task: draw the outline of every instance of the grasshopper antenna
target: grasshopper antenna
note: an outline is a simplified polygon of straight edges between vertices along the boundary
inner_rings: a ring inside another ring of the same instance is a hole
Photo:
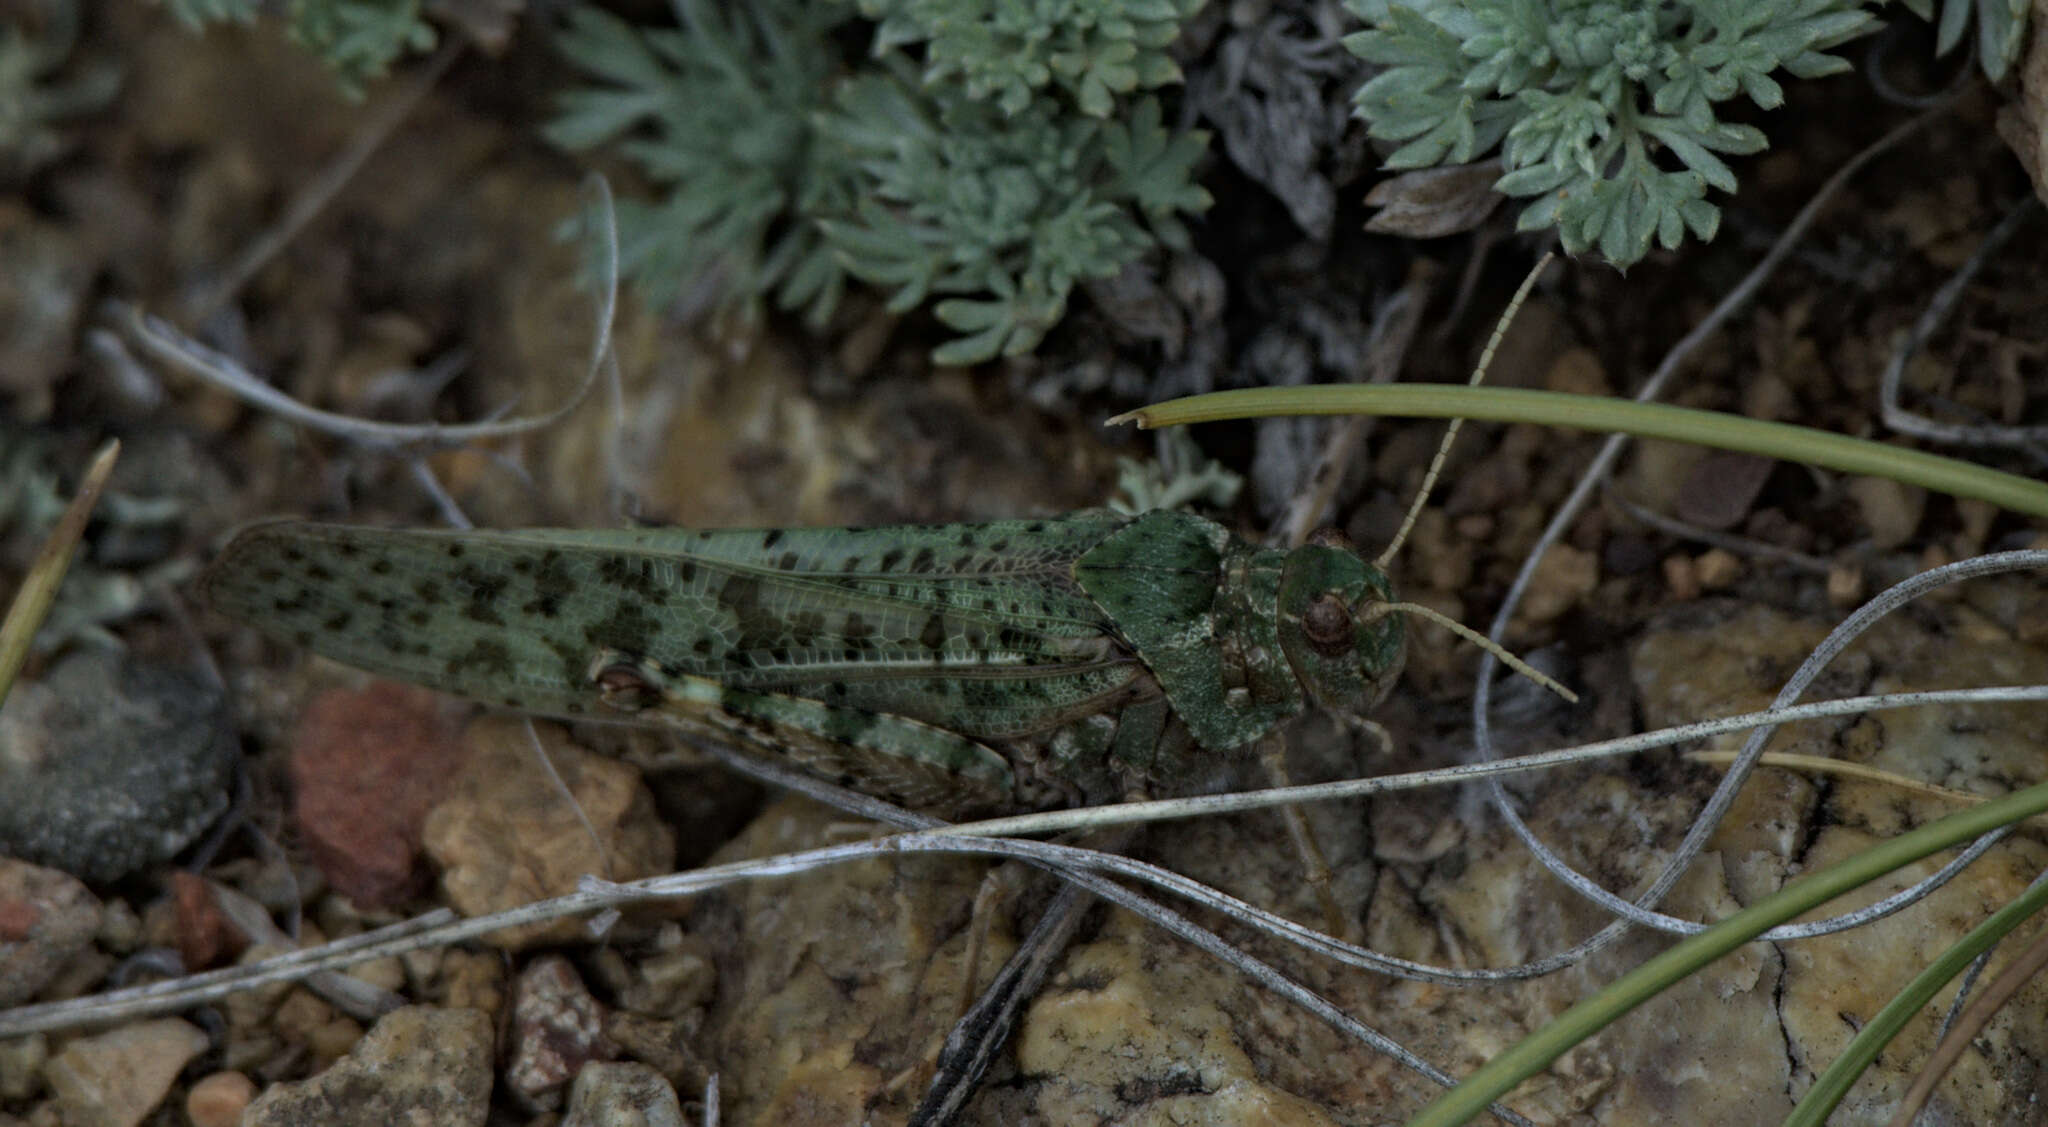
[[[1368,621],[1390,613],[1404,613],[1421,617],[1441,625],[1455,634],[1487,651],[1516,672],[1574,705],[1580,700],[1575,693],[1485,636],[1442,613],[1421,604],[1406,602],[1384,602],[1375,604],[1368,614]]]
[[[1443,614],[1420,604],[1400,602],[1379,604],[1375,614],[1400,612],[1415,615],[1439,624],[1490,653],[1518,673],[1574,704],[1579,699],[1573,692],[1486,637]],[[1393,540],[1373,563],[1383,571],[1410,534],[1434,486],[1464,420],[1453,417],[1426,472],[1424,480]],[[1498,321],[1478,360],[1467,386],[1480,385],[1506,332],[1539,277],[1555,255],[1546,251],[1525,277]]]
[[[1464,422],[1464,418],[1452,418],[1428,469],[1421,486],[1393,540],[1374,562],[1383,572],[1409,535],[1440,474],[1450,448]],[[1507,329],[1530,293],[1536,280],[1554,257],[1554,253],[1546,251],[1525,277],[1498,321],[1490,338],[1482,352],[1467,385],[1476,386],[1482,382]]]

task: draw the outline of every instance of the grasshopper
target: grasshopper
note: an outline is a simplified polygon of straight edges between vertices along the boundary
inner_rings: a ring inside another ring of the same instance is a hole
[[[1163,510],[1132,517],[1092,510],[1049,519],[854,529],[425,531],[277,521],[242,531],[207,572],[202,585],[215,608],[263,631],[349,665],[506,708],[570,719],[650,723],[737,742],[895,804],[946,816],[1108,802],[1125,796],[1210,790],[1255,743],[1312,705],[1360,717],[1388,694],[1402,666],[1405,629],[1386,574],[1329,531],[1292,550],[1255,547],[1201,516]]]

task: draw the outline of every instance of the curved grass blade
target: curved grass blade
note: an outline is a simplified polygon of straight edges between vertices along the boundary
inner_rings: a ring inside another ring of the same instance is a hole
[[[1671,440],[1800,462],[1842,472],[1888,478],[1954,496],[1984,500],[2018,513],[2048,518],[2048,484],[1938,455],[1810,428],[1664,404],[1529,389],[1465,387],[1461,385],[1403,384],[1315,386],[1232,390],[1182,398],[1137,409],[1111,419],[1110,423],[1132,422],[1144,428],[1257,417],[1364,413],[1407,417],[1462,418],[1529,423]]]
[[[1911,1019],[1917,1016],[1938,991],[1968,966],[1978,956],[2048,904],[2048,881],[2040,881],[1978,925],[1923,969],[1866,1024],[1807,1091],[1784,1122],[1785,1127],[1821,1127],[1855,1082]]]
[[[1550,1064],[1569,1049],[1657,993],[1766,930],[1894,870],[1934,853],[2048,810],[2048,783],[2041,783],[1922,826],[1793,883],[1641,965],[1474,1071],[1466,1080],[1408,1120],[1408,1127],[1445,1127],[1466,1122],[1521,1082]]]

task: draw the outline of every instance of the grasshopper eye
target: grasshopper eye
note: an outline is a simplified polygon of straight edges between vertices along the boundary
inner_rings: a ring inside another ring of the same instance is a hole
[[[1304,611],[1302,621],[1303,633],[1314,651],[1325,657],[1335,657],[1350,651],[1355,643],[1352,617],[1348,607],[1340,596],[1333,592],[1320,595]]]

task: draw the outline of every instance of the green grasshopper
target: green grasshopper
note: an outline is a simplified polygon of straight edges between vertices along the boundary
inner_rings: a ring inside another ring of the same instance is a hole
[[[236,536],[203,579],[211,603],[231,617],[348,665],[496,705],[550,716],[657,724],[749,745],[864,793],[944,816],[1108,802],[1132,793],[1177,794],[1209,789],[1258,741],[1312,705],[1360,717],[1387,695],[1402,666],[1405,630],[1386,575],[1331,531],[1293,549],[1258,548],[1191,513],[1085,511],[1051,519],[861,529],[421,531],[288,522],[259,525]]]

